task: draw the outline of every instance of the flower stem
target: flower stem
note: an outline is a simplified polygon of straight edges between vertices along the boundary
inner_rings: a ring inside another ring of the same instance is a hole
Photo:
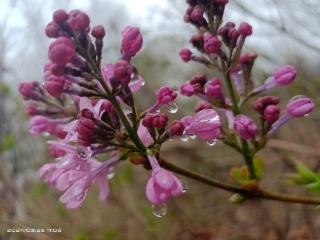
[[[187,177],[193,179],[211,186],[231,192],[238,193],[242,195],[247,198],[251,198],[264,199],[283,202],[294,203],[298,203],[312,205],[320,205],[320,199],[318,199],[307,197],[303,197],[287,194],[283,194],[281,193],[268,191],[260,189],[250,190],[224,182],[211,178],[207,177],[195,172],[184,169],[162,159],[161,159],[160,163],[162,167]]]

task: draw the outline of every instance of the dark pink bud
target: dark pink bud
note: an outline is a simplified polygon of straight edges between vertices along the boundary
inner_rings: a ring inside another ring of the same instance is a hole
[[[296,98],[293,98],[293,100],[289,102],[287,106],[286,107],[286,111],[290,116],[295,117],[303,117],[307,115],[314,110],[315,106],[315,103],[310,98],[304,97],[300,97]]]
[[[167,114],[163,113],[159,113],[151,114],[149,113],[144,117],[142,121],[142,125],[148,128],[154,127],[155,128],[161,129],[165,128],[168,122],[168,118]]]
[[[61,9],[60,10],[56,10],[53,14],[53,18],[54,22],[58,23],[56,24],[60,24],[62,23],[68,19],[68,15],[66,11]]]
[[[136,55],[136,54],[141,48],[143,43],[143,39],[139,29],[134,27],[128,26],[122,32],[121,51],[122,57],[129,60]]]
[[[23,82],[25,83],[21,83],[19,87],[19,91],[22,97],[26,100],[28,100],[32,98],[33,90],[35,85],[39,83],[36,82]]]
[[[93,112],[92,112],[88,109],[83,109],[80,114],[80,118],[82,117],[87,118],[92,120],[94,119],[94,115]]]
[[[223,5],[223,6],[227,4],[228,2],[228,0],[215,0],[215,3],[219,5]]]
[[[184,124],[181,121],[177,120],[176,120],[172,122],[169,130],[169,133],[171,137],[176,136],[182,136],[184,132],[185,126],[184,128]]]
[[[123,86],[127,86],[129,83],[131,79],[131,76],[133,72],[133,68],[132,67],[127,61],[123,60],[119,60],[114,66],[114,78],[120,82]]]
[[[221,47],[221,43],[219,39],[216,37],[207,32],[207,33],[204,34],[204,48],[207,53],[217,53],[219,52]]]
[[[87,14],[81,11],[77,10],[72,10],[74,11],[70,11],[69,15],[68,22],[69,27],[73,30],[84,30],[89,27],[90,23],[90,19]]]
[[[254,104],[254,109],[260,113],[263,114],[264,110],[270,105],[275,105],[279,104],[280,100],[281,99],[277,96],[265,96],[257,99]]]
[[[257,54],[253,53],[246,53],[242,55],[241,56],[239,60],[240,63],[242,64],[246,64],[252,62],[257,58]]]
[[[199,49],[202,49],[204,44],[204,38],[202,34],[196,34],[192,36],[190,40],[190,43],[195,47]]]
[[[205,101],[198,103],[195,109],[195,112],[200,112],[201,110],[208,109],[213,109],[213,107],[209,102]]]
[[[180,92],[182,95],[190,97],[190,96],[194,95],[194,92],[195,94],[194,88],[192,84],[190,84],[190,81],[187,81],[187,82],[181,85],[180,88]]]
[[[49,153],[51,157],[56,158],[65,156],[66,152],[62,149],[54,145],[50,145],[49,149]]]
[[[221,100],[223,97],[223,95],[221,87],[221,82],[219,78],[214,78],[210,80],[206,83],[204,90],[205,94],[209,97],[217,100]]]
[[[185,62],[189,62],[192,56],[192,52],[188,49],[187,48],[183,48],[179,53],[181,59]]]
[[[278,120],[279,119],[280,111],[280,107],[276,105],[270,105],[266,107],[263,113],[263,119],[270,124],[272,124]]]
[[[80,145],[86,146],[90,146],[90,145],[92,141],[92,137],[94,133],[95,125],[92,119],[86,118],[80,118],[78,121],[77,126],[78,140]]]
[[[235,130],[239,135],[242,139],[246,139],[246,140],[250,139],[254,139],[257,133],[257,127],[253,120],[250,118],[246,116],[241,114],[241,115],[236,116],[234,120],[234,128]]]
[[[50,44],[49,49],[49,59],[54,63],[58,65],[63,66],[70,62],[74,57],[75,55],[75,47],[72,41],[69,39],[65,37],[60,37]]]
[[[239,27],[239,30],[240,34],[245,35],[243,36],[248,36],[252,35],[252,26],[249,24],[245,22],[242,22]]]
[[[31,103],[26,106],[26,111],[29,115],[30,116],[34,116],[38,114],[38,105],[34,103]]]
[[[48,23],[45,30],[45,34],[50,38],[55,38],[59,36],[59,33],[60,27],[57,23],[53,22],[49,22],[51,23]]]
[[[296,76],[296,71],[294,67],[290,65],[288,65],[280,67],[274,71],[272,75],[274,78],[274,79],[278,85],[285,86],[290,85],[294,80]]]
[[[56,97],[60,97],[63,92],[65,84],[66,81],[64,77],[59,77],[52,75],[44,82],[44,87],[50,95]]]
[[[204,12],[203,8],[199,5],[196,5],[193,9],[190,16],[191,20],[197,23],[199,23],[203,22],[203,16]]]
[[[164,104],[168,104],[172,102],[176,99],[177,95],[176,91],[171,87],[165,86],[162,87],[156,91],[156,94],[158,103],[164,105]]]
[[[65,72],[65,66],[63,66],[56,64],[52,64],[50,70],[51,73],[56,76],[63,76]]]
[[[96,38],[100,39],[104,38],[105,34],[106,34],[105,31],[104,27],[102,25],[98,25],[98,26],[93,27],[91,31],[92,36]]]
[[[207,81],[206,75],[202,74],[203,73],[199,73],[195,75],[191,78],[190,82],[191,84],[195,84],[197,83],[201,85],[202,86],[204,86]]]

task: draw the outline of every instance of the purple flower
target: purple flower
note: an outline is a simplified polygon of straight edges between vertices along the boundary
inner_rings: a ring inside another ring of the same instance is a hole
[[[286,107],[286,113],[293,117],[303,117],[311,112],[312,112],[315,107],[315,103],[309,98],[305,97],[298,97],[289,102],[287,106]]]
[[[103,39],[106,33],[104,27],[102,25],[98,25],[98,26],[93,27],[91,31],[92,36],[98,39]]]
[[[57,137],[62,138],[64,137],[66,133],[63,129],[63,125],[69,122],[71,120],[68,118],[56,119],[52,119],[42,116],[37,115],[37,116],[32,117],[29,122],[29,131],[30,133],[35,135],[47,132],[48,133]]]
[[[157,205],[165,203],[169,200],[174,197],[180,196],[183,192],[183,188],[181,183],[179,179],[175,177],[173,173],[160,167],[156,159],[153,155],[148,155],[149,161],[152,168],[152,177],[148,181],[146,188],[146,193],[147,197],[152,204]]]
[[[216,37],[207,32],[207,33],[204,34],[204,48],[207,53],[211,54],[215,53],[215,54],[219,53],[221,46],[221,41]]]
[[[272,124],[278,120],[279,119],[280,111],[280,107],[276,105],[268,105],[265,109],[263,113],[263,118],[267,123]]]
[[[134,27],[128,26],[122,32],[121,52],[123,60],[124,59],[130,61],[131,58],[135,56],[137,52],[141,49],[143,43],[143,39],[139,29]]]
[[[234,120],[234,128],[235,130],[239,135],[242,139],[246,139],[246,140],[250,139],[254,139],[257,133],[257,127],[253,120],[250,118],[242,114],[237,116],[236,116]]]
[[[167,86],[164,86],[162,87],[156,91],[157,100],[159,104],[163,105],[168,104],[172,102],[176,99],[177,95],[176,91],[171,87]]]
[[[224,99],[224,98],[221,87],[221,82],[219,78],[213,78],[207,82],[204,88],[204,91],[206,95],[210,98],[215,99],[213,100],[223,101]]]
[[[46,79],[44,83],[44,87],[50,95],[56,97],[60,97],[63,92],[66,81],[67,80],[63,77],[60,77],[52,75]]]
[[[64,37],[60,37],[50,44],[49,49],[49,59],[54,63],[58,65],[63,66],[70,62],[74,57],[76,53],[75,51],[75,47],[73,43],[69,38]]]
[[[260,86],[253,90],[253,93],[257,94],[265,91],[275,87],[282,86],[287,86],[291,84],[294,80],[296,76],[296,71],[294,67],[290,65],[286,65],[276,69],[273,73],[271,77],[268,78],[262,86]]]
[[[57,10],[54,12],[52,17],[54,22],[58,24],[61,24],[68,19],[69,16],[65,10],[61,9],[60,9],[58,10]]]
[[[19,89],[20,95],[26,100],[39,100],[43,98],[43,94],[41,91],[40,85],[39,82],[35,81],[31,81],[33,82],[24,82],[20,84]]]
[[[172,122],[169,130],[169,133],[171,137],[178,136],[182,136],[184,132],[185,126],[184,128],[184,124],[181,121],[177,120],[176,120]]]
[[[309,98],[302,96],[296,96],[288,103],[286,107],[286,111],[272,126],[268,134],[272,134],[291,119],[294,118],[298,118],[306,116],[313,111],[315,107],[315,103]]]
[[[81,11],[77,10],[73,10],[69,12],[69,16],[67,21],[69,26],[72,30],[85,30],[89,27],[90,21],[90,19],[87,14]]]
[[[53,22],[49,22],[51,23],[48,23],[45,30],[45,35],[46,33],[47,37],[51,38],[55,38],[59,36],[60,27],[57,23]]]
[[[165,128],[168,122],[168,115],[165,113],[155,113],[153,114],[149,113],[143,118],[142,123],[142,125],[148,128],[152,128],[152,127],[156,128],[161,129]]]
[[[186,119],[184,119],[185,129],[185,134],[190,135],[195,135],[200,138],[204,140],[214,140],[219,137],[220,133],[221,122],[219,116],[215,110],[211,109],[206,109],[199,111],[194,117]]]
[[[114,66],[113,73],[114,78],[120,82],[123,86],[128,86],[129,82],[130,82],[132,73],[133,73],[133,69],[132,67],[127,61],[123,60],[119,60]]]
[[[243,23],[240,23],[239,27],[238,31],[239,29],[240,34],[245,35],[243,36],[248,36],[252,35],[252,26],[249,24],[245,22],[241,22]]]
[[[179,53],[180,57],[184,62],[188,62],[190,61],[192,56],[192,52],[188,49],[187,48],[183,48]]]

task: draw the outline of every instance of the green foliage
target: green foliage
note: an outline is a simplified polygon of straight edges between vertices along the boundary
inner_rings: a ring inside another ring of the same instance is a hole
[[[309,190],[315,192],[320,192],[320,174],[312,171],[312,170],[303,164],[303,163],[297,161],[296,160],[295,165],[297,172],[296,174],[292,174],[288,175],[289,182],[299,185],[303,185],[304,186]]]
[[[14,136],[10,133],[8,133],[4,136],[3,140],[3,144],[2,148],[4,151],[8,151],[11,150],[14,146]]]
[[[264,162],[262,158],[257,156],[253,159],[253,165],[256,176],[259,181],[262,178],[264,170]]]

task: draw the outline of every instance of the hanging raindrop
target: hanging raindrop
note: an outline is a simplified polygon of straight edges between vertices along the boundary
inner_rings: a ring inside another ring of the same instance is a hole
[[[210,139],[212,140],[208,140],[207,143],[209,146],[214,146],[216,144],[217,140],[215,139]]]
[[[115,173],[113,167],[112,167],[108,169],[110,170],[109,171],[107,175],[107,177],[110,181],[113,177],[114,179]]]
[[[182,182],[182,193],[187,193],[189,190],[190,189],[188,184],[184,182]]]
[[[180,139],[182,140],[180,141],[187,142],[189,140],[189,136],[187,135],[183,135]]]
[[[92,155],[92,151],[90,147],[87,147],[79,145],[78,146],[77,148],[78,154],[81,158],[90,158]]]
[[[176,103],[174,102],[170,103],[167,105],[167,110],[168,112],[173,114],[177,113],[178,109],[178,107]]]
[[[160,218],[164,217],[167,213],[167,205],[165,203],[161,203],[163,204],[152,205],[152,212],[154,216]]]
[[[190,139],[192,140],[194,140],[198,137],[195,135],[190,135]]]

